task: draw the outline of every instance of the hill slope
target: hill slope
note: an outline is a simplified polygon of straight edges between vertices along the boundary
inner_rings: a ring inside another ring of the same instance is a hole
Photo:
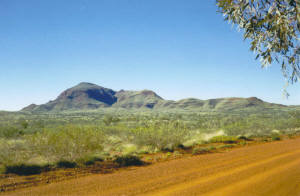
[[[140,107],[152,108],[158,103],[164,100],[154,92],[152,91],[147,90],[139,91],[126,91],[122,90],[118,92],[117,92],[115,96],[117,97],[117,101],[113,106],[113,107],[132,108],[142,108]]]
[[[281,108],[286,108],[287,106],[265,102],[255,97],[245,98],[221,98],[217,99],[201,100],[193,98],[184,99],[177,101],[165,100],[152,91],[148,90],[136,91],[124,91],[126,90],[116,91],[89,83],[81,83],[73,87],[62,92],[56,99],[45,104],[39,105],[32,104],[22,109],[21,111],[36,112],[62,111],[77,110],[86,110],[104,108],[112,107],[113,108],[121,108],[130,109],[134,108],[139,109],[139,108],[156,109],[176,109],[199,110],[211,111],[212,110],[236,110],[253,108],[264,109],[270,108],[274,109]]]

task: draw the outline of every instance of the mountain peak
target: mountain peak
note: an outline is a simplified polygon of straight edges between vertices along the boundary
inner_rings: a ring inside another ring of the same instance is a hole
[[[262,100],[256,97],[250,97],[246,99],[248,99],[250,101],[264,102]]]
[[[89,88],[104,88],[102,87],[92,83],[84,82],[82,82],[78,84],[77,85],[69,89],[74,89]]]
[[[97,85],[89,82],[81,82],[77,85]]]
[[[75,101],[83,103],[84,102],[89,102],[89,98],[90,100],[91,101],[98,101],[108,105],[112,105],[116,100],[114,96],[116,92],[111,89],[105,88],[92,83],[82,82],[75,86],[66,90],[59,95],[56,101],[62,100],[66,100],[71,99]]]
[[[163,99],[159,96],[153,91],[145,89],[146,90],[139,91],[138,93],[145,96],[152,96],[157,97],[161,99]]]

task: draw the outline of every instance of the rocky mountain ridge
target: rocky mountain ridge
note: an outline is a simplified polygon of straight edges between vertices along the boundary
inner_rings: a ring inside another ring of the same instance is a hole
[[[62,92],[56,99],[45,104],[38,105],[32,104],[22,109],[21,111],[34,112],[66,111],[71,110],[88,110],[114,107],[112,108],[137,109],[179,109],[214,110],[230,110],[250,108],[278,108],[287,107],[287,106],[265,102],[255,97],[245,98],[236,98],[238,97],[203,100],[192,98],[184,99],[177,101],[165,100],[154,92],[150,90],[134,91],[121,90],[117,91],[90,83],[83,82]]]

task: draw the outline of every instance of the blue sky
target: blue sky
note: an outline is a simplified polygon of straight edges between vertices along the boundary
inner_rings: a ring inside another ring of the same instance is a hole
[[[91,0],[0,0],[0,11],[0,110],[18,110],[27,105],[33,103],[40,104],[56,98],[61,91],[83,81],[90,82],[116,90],[124,89],[131,90],[151,89],[164,98],[176,100],[189,97],[204,99],[223,97],[245,97],[256,96],[266,101],[287,104],[300,104],[299,83],[287,89],[291,95],[287,100],[281,95],[285,81],[282,77],[280,67],[276,64],[266,69],[261,69],[259,62],[254,60],[255,55],[249,51],[248,42],[243,42],[242,35],[229,25],[216,10],[215,1],[207,0]]]

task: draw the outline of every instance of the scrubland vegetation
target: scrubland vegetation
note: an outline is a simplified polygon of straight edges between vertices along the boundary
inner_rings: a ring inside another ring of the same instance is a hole
[[[0,113],[0,165],[2,173],[15,173],[23,175],[38,173],[55,168],[68,168],[85,166],[107,160],[113,161],[121,166],[138,165],[144,164],[138,157],[144,154],[160,152],[172,153],[178,149],[191,148],[194,155],[213,152],[219,149],[234,147],[237,143],[242,144],[255,138],[259,138],[263,141],[280,140],[282,134],[292,136],[300,130],[300,113],[295,110],[256,113],[248,112],[223,112],[211,113],[184,111],[156,112],[142,111],[129,113],[122,111],[117,112],[108,110],[104,112],[80,112],[32,114],[28,113]],[[200,144],[210,144],[204,147]]]

